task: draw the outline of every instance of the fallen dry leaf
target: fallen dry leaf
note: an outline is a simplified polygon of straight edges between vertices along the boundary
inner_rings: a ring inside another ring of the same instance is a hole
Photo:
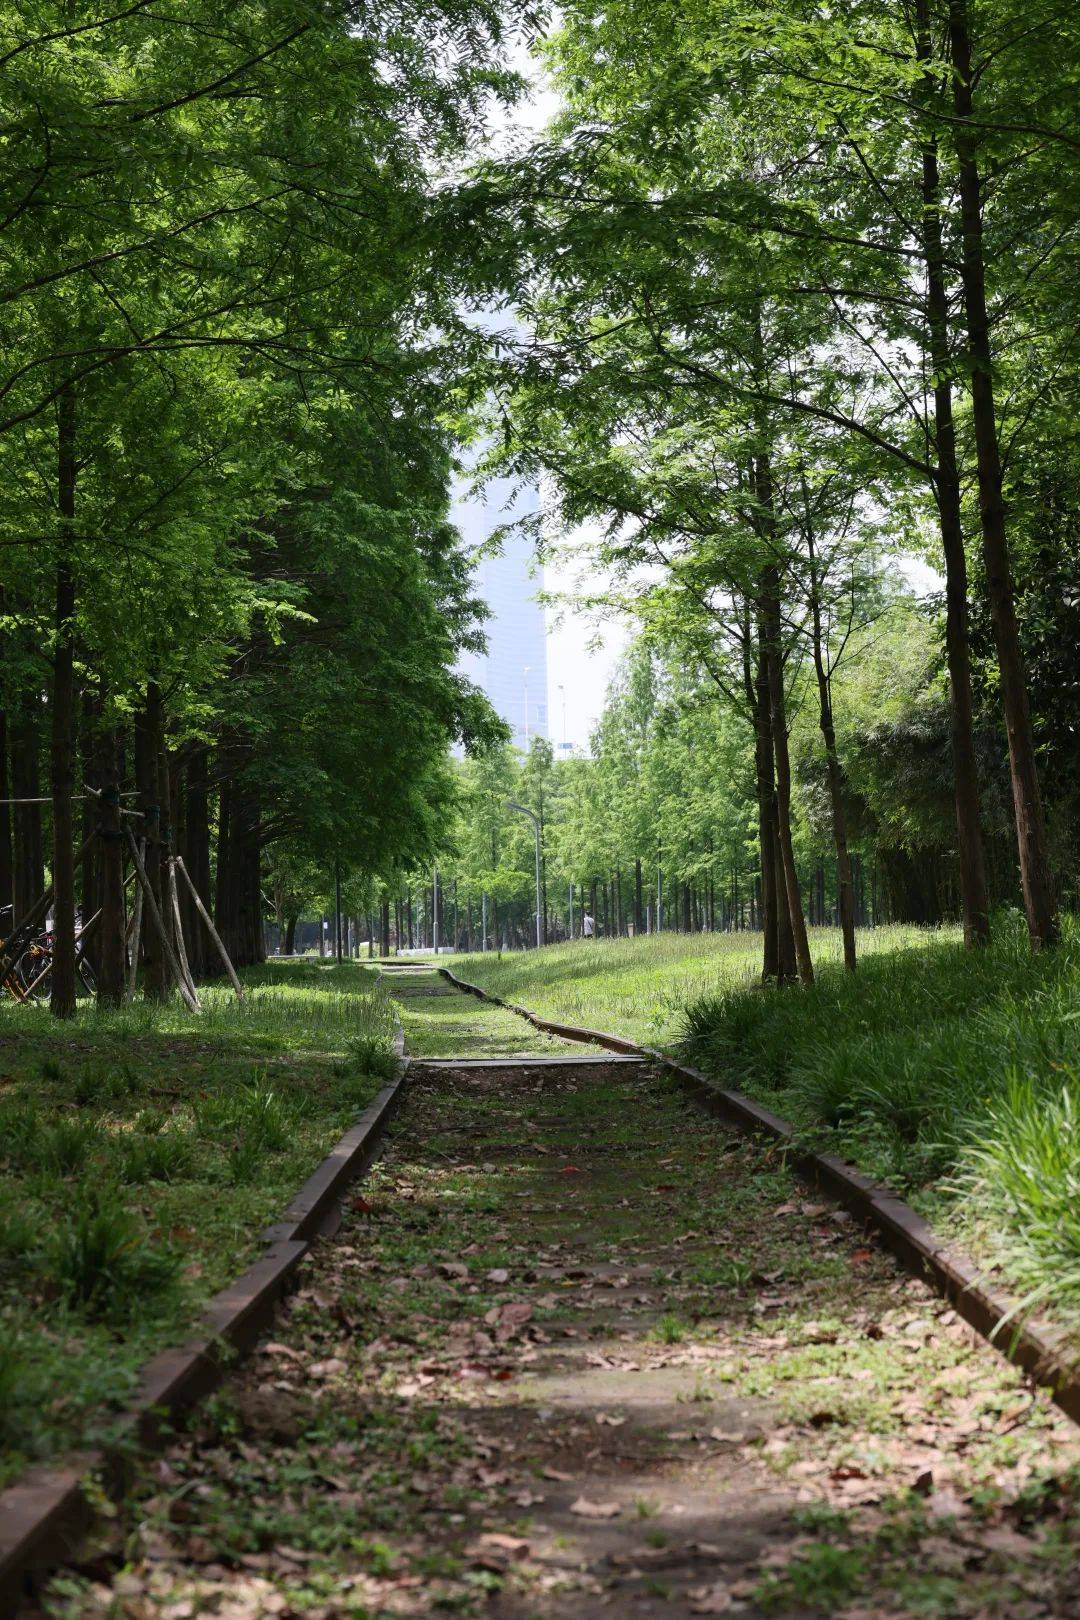
[[[691,1588],[687,1594],[691,1611],[696,1614],[717,1614],[729,1612],[732,1606],[731,1594],[725,1586]]]
[[[611,1519],[618,1516],[622,1511],[621,1504],[614,1502],[595,1502],[580,1496],[575,1502],[571,1504],[570,1511],[579,1516],[597,1519]]]
[[[518,1558],[528,1557],[531,1544],[526,1539],[499,1532],[489,1532],[478,1536],[477,1546],[484,1549],[501,1551]]]
[[[347,1371],[347,1362],[340,1358],[331,1358],[324,1361],[312,1364],[308,1369],[309,1376],[318,1379],[327,1379]]]

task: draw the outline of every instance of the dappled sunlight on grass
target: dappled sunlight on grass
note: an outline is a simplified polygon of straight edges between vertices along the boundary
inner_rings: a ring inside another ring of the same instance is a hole
[[[756,985],[761,969],[761,936],[755,933],[689,934],[663,933],[642,937],[581,940],[527,952],[462,955],[447,961],[462,977],[545,1016],[615,1033],[646,1043],[670,1046],[680,1037],[682,1016],[688,1004],[724,989]],[[859,932],[859,949],[863,956],[902,951],[924,952],[930,945],[959,938],[956,929],[931,930],[896,926]],[[842,945],[838,929],[814,929],[810,937],[816,963],[842,962]]]

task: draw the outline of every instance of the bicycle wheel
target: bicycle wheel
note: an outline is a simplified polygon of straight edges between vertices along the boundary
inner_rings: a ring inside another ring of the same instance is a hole
[[[47,976],[43,982],[37,983],[49,960],[51,953],[32,945],[18,960],[13,970],[13,974],[31,999],[38,1002],[47,1000],[50,994],[50,980]]]

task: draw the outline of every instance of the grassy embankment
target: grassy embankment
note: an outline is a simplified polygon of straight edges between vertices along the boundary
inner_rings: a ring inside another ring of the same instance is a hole
[[[190,1331],[204,1302],[254,1258],[259,1231],[275,1218],[392,1068],[393,1021],[388,999],[362,968],[313,963],[277,964],[249,975],[243,1004],[222,987],[203,990],[204,1013],[192,1016],[179,1003],[157,1008],[142,1002],[103,1016],[87,1003],[70,1024],[58,1025],[43,1008],[0,1005],[0,1486],[30,1462],[96,1439],[131,1389],[142,1360]]]
[[[590,942],[518,956],[462,958],[462,975],[539,1011],[682,1050],[687,1057],[718,1077],[765,1100],[815,1144],[836,1150],[901,1189],[945,1231],[963,1240],[1027,1297],[1048,1304],[1059,1322],[1080,1327],[1080,930],[1070,917],[1061,948],[1033,959],[1020,923],[1000,918],[990,951],[965,953],[954,932],[885,929],[862,935],[859,973],[843,974],[837,936],[820,930],[813,939],[818,978],[813,990],[764,995],[756,983],[758,942],[749,936],[690,937]]]
[[[592,1049],[542,1033],[515,1014],[492,1004],[454,991],[433,968],[429,972],[390,977],[389,986],[398,1004],[409,1057],[432,1058],[468,1056],[473,1058],[573,1054]]]

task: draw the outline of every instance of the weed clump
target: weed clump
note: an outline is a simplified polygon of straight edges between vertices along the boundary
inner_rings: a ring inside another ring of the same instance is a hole
[[[106,1186],[82,1191],[45,1245],[42,1256],[43,1277],[67,1303],[82,1308],[90,1315],[121,1319],[131,1315],[151,1296],[159,1295],[176,1281],[181,1257],[167,1245],[150,1242],[139,1220],[123,1205],[117,1188]]]

